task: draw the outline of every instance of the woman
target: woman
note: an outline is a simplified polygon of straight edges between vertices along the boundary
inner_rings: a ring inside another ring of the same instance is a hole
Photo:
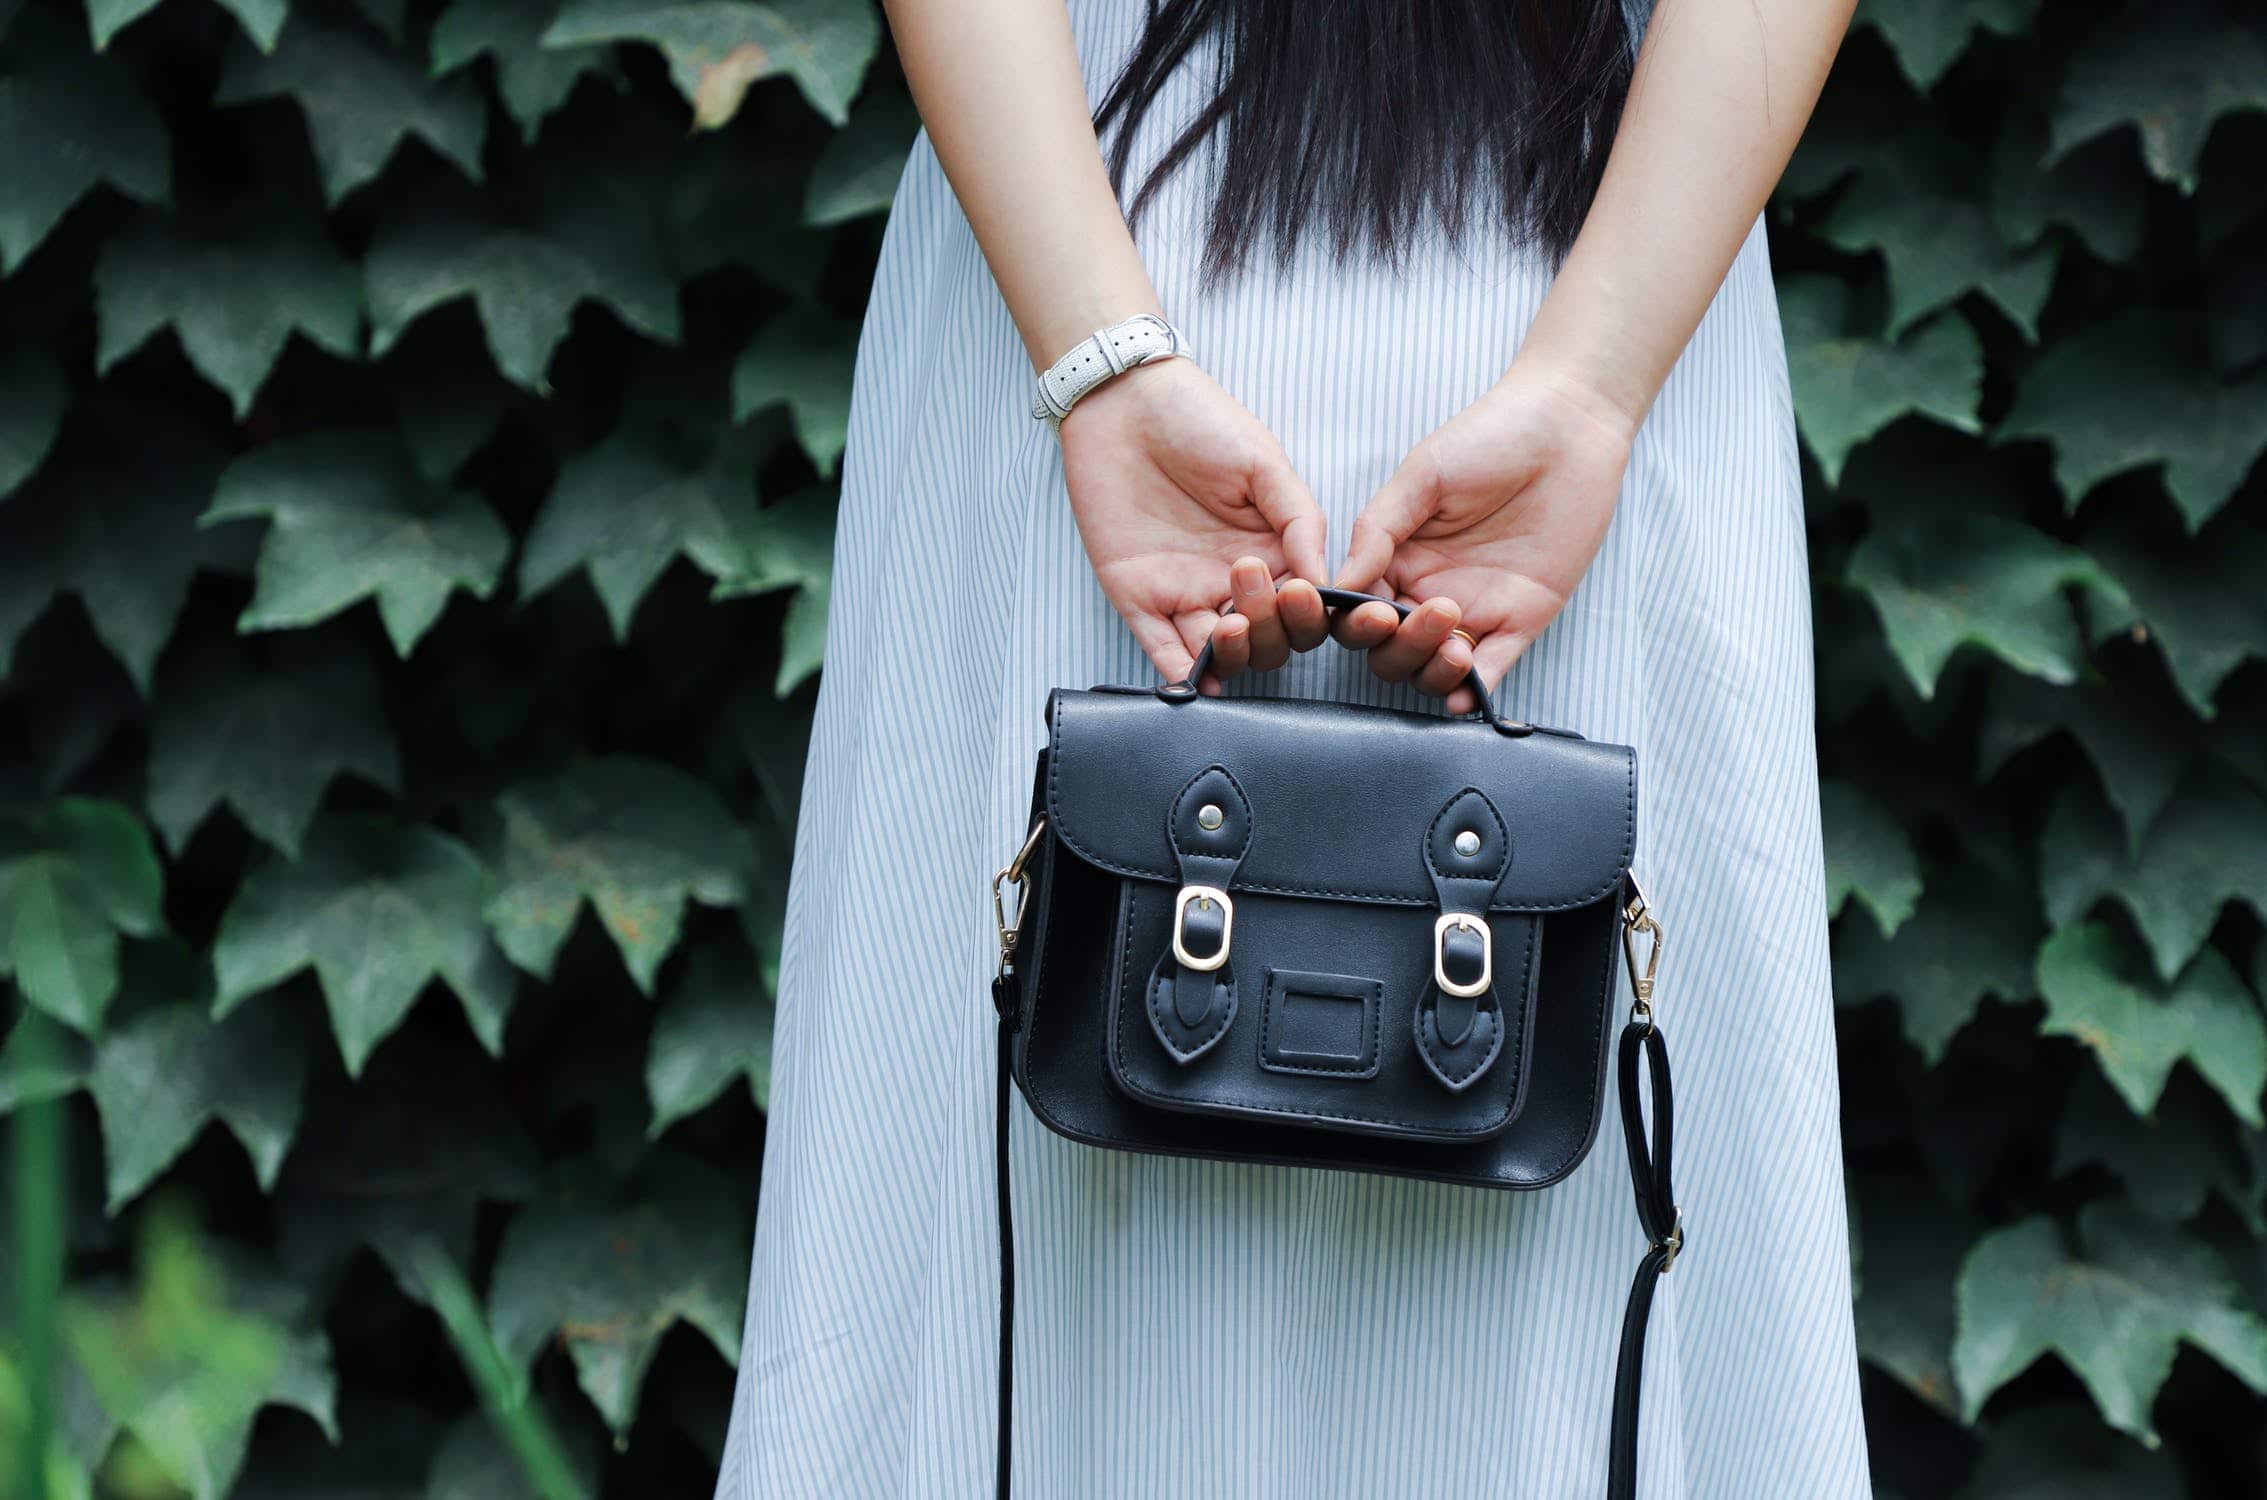
[[[1851,0],[1665,0],[1648,24],[1611,0],[1349,1],[891,0],[895,38],[926,124],[896,200],[858,361],[827,654],[797,843],[752,1288],[720,1498],[983,1496],[993,1481],[995,1281],[986,878],[1020,837],[1048,687],[1179,678],[1209,635],[1222,676],[1277,667],[1328,629],[1312,584],[1330,578],[1419,604],[1405,625],[1372,605],[1336,623],[1351,651],[1301,656],[1272,690],[1396,703],[1451,690],[1475,659],[1508,714],[1636,746],[1647,780],[1638,864],[1676,939],[1660,1000],[1679,1049],[1680,1187],[1696,1236],[1653,1315],[1639,1484],[1646,1497],[1845,1497],[1868,1492],[1850,1313],[1812,725],[1807,569],[1783,349],[1759,212],[1818,93]],[[1616,1332],[1633,1238],[1625,1164],[1606,1149],[1549,1192],[1510,1195],[1347,1174],[1123,1156],[1058,1139],[1018,1107],[1012,1142],[1018,1235],[1016,1493],[1039,1497],[1585,1496],[1600,1492]],[[1195,357],[1155,359],[1095,385],[1054,430],[1029,415],[1033,378],[1098,330],[1146,312],[1177,325]]]

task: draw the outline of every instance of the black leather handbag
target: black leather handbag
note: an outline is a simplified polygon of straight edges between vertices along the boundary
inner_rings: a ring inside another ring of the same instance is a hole
[[[1044,1125],[1070,1139],[1110,1149],[1396,1174],[1498,1189],[1537,1190],[1563,1179],[1585,1156],[1599,1124],[1616,1013],[1613,974],[1624,957],[1633,998],[1618,1041],[1619,1091],[1639,1221],[1648,1242],[1628,1299],[1616,1376],[1607,1487],[1610,1500],[1634,1497],[1639,1384],[1652,1291],[1685,1243],[1670,1184],[1671,1098],[1667,1053],[1650,1005],[1662,934],[1632,877],[1636,786],[1633,750],[1495,716],[1476,674],[1477,714],[1462,718],[1306,701],[1203,697],[1194,689],[1208,662],[1202,654],[1187,680],[1165,687],[1052,692],[1026,839],[993,886],[1000,939],[996,1156],[1001,1265],[997,1489],[1009,1497],[1014,1281],[1007,1141],[1010,1076]],[[1640,1053],[1650,1082],[1651,1143],[1639,1100]],[[1326,605],[1349,609],[1372,596],[1325,588]]]

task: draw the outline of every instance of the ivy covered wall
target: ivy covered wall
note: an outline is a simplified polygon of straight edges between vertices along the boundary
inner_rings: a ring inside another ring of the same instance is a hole
[[[11,1166],[0,1446],[42,1429],[52,1492],[143,1497],[706,1497],[731,1387],[769,1073],[769,994],[808,711],[823,651],[833,501],[858,313],[913,116],[867,0],[0,0],[0,1022],[0,1103]],[[2226,1496],[2267,1491],[2267,479],[2251,471],[2267,439],[2267,20],[2236,6],[1869,0],[1771,218],[1812,512],[1822,759],[1868,1423],[1883,1495]]]

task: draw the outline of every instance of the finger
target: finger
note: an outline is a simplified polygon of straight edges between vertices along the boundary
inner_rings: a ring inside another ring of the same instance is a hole
[[[1194,654],[1174,622],[1157,615],[1144,615],[1127,621],[1138,642],[1163,681],[1169,683],[1185,681],[1194,662]]]
[[[1400,615],[1389,605],[1373,600],[1339,616],[1332,629],[1333,636],[1343,646],[1352,650],[1369,650],[1391,637],[1400,623]]]
[[[1439,482],[1422,446],[1411,453],[1361,511],[1352,528],[1347,560],[1338,577],[1339,586],[1370,591],[1386,573],[1396,549],[1432,515],[1438,504]]]
[[[1292,574],[1318,583],[1326,577],[1325,547],[1327,522],[1306,485],[1291,466],[1287,457],[1278,450],[1275,456],[1256,465],[1250,477],[1251,501],[1280,537],[1286,566]]]
[[[1186,657],[1182,677],[1186,677],[1188,669],[1194,664],[1194,657],[1210,638],[1221,618],[1216,610],[1198,608],[1174,616],[1171,625]],[[1206,679],[1213,680],[1216,676],[1208,665]]]
[[[1293,579],[1282,586],[1276,597],[1277,614],[1283,625],[1290,650],[1300,652],[1309,651],[1320,645],[1329,633],[1328,611],[1316,586],[1304,579]]]
[[[1251,664],[1251,624],[1243,615],[1221,616],[1212,634],[1213,653],[1206,681],[1199,690],[1211,694],[1217,694],[1220,684],[1240,674]]]
[[[1475,663],[1483,680],[1491,692],[1498,687],[1510,669],[1532,644],[1533,636],[1516,632],[1492,633],[1484,638],[1475,654]]]
[[[1407,681],[1435,656],[1461,618],[1461,611],[1454,601],[1444,597],[1427,600],[1403,622],[1391,638],[1371,650],[1369,659],[1372,670],[1387,682]]]
[[[1249,667],[1265,672],[1282,666],[1290,653],[1283,625],[1278,617],[1277,589],[1267,564],[1254,556],[1239,559],[1229,571],[1238,615],[1248,622]]]
[[[1419,668],[1413,679],[1418,690],[1430,696],[1446,697],[1461,687],[1473,661],[1473,648],[1460,636],[1451,634],[1443,642],[1434,655]]]

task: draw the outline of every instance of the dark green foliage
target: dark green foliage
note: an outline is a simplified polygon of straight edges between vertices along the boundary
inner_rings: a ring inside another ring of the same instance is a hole
[[[826,599],[856,319],[913,117],[868,0],[0,0],[0,1021],[0,1117],[25,1142],[59,1119],[69,1146],[68,1287],[53,1320],[50,1473],[102,1495],[708,1495],[739,1330],[787,860]],[[2267,28],[2238,6],[1868,0],[1770,222],[1811,493],[1826,840],[1868,1416],[1883,1494],[2199,1496],[2267,1491],[2267,1130],[2267,475]],[[0,1336],[0,1386],[27,1350]]]

